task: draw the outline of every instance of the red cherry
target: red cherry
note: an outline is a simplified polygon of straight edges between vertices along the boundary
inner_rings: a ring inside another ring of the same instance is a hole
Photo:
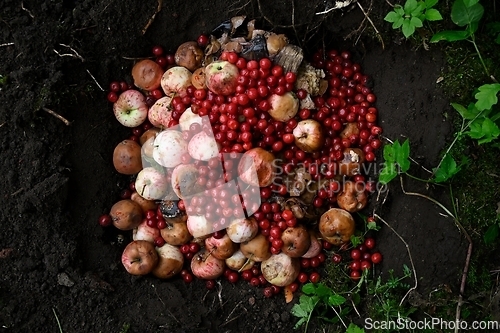
[[[100,216],[98,220],[100,225],[103,227],[107,227],[111,225],[112,223],[112,219],[110,215],[108,214],[104,214]]]

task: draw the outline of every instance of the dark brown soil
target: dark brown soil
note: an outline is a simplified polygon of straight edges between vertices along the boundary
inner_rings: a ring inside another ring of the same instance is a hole
[[[0,4],[0,75],[8,80],[0,89],[0,141],[1,161],[0,196],[3,208],[0,213],[0,332],[58,332],[55,312],[64,332],[119,332],[124,324],[130,324],[130,332],[291,332],[296,321],[281,296],[266,300],[260,290],[243,283],[232,285],[222,280],[221,291],[207,291],[202,280],[187,285],[179,279],[160,281],[152,277],[135,278],[126,273],[120,262],[121,248],[116,242],[116,234],[104,232],[97,222],[98,215],[107,212],[129,180],[116,174],[111,163],[111,155],[116,143],[130,134],[117,123],[97,82],[106,90],[110,80],[128,79],[132,61],[123,58],[147,56],[154,44],[161,44],[172,53],[181,42],[194,39],[233,15],[242,14],[257,18],[267,28],[281,30],[302,43],[310,38],[308,50],[316,49],[323,41],[327,46],[351,50],[366,72],[372,76],[385,135],[393,139],[408,137],[412,144],[412,156],[428,169],[435,165],[450,133],[450,125],[442,116],[448,105],[436,83],[444,64],[442,53],[437,49],[426,50],[402,39],[381,19],[390,8],[384,1],[376,1],[370,16],[383,36],[385,50],[375,37],[374,31],[356,5],[324,15],[314,15],[335,1],[296,1],[294,10],[290,1],[263,2],[260,11],[257,1],[163,1],[162,9],[144,35],[142,30],[158,6],[157,0],[56,0],[34,1],[3,0]],[[439,208],[425,199],[404,195],[396,180],[385,203],[378,211],[409,243],[419,282],[418,290],[425,294],[437,285],[446,284],[457,290],[466,250],[466,243],[450,219],[442,216]],[[385,260],[374,273],[386,276],[389,269],[400,272],[409,261],[405,246],[389,228],[384,226],[376,238]],[[408,189],[434,196],[447,203],[447,196],[438,188],[427,189],[419,184],[407,184]],[[71,127],[43,111],[44,106],[71,120]],[[371,1],[363,0],[361,4],[367,10]],[[361,33],[346,37],[360,27]],[[293,23],[298,29],[283,29]],[[82,59],[64,54],[78,54]],[[321,27],[313,29],[323,19]]]

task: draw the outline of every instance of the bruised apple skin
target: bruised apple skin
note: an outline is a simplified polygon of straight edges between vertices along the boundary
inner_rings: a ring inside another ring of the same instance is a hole
[[[164,240],[168,244],[176,246],[182,245],[188,243],[192,239],[192,235],[189,232],[186,222],[176,222],[165,228],[160,230],[161,235]]]
[[[134,81],[134,85],[141,89],[148,91],[151,91],[160,87],[161,78],[163,74],[163,70],[159,64],[152,60],[145,59],[138,62],[133,66],[132,71],[132,76]]]
[[[356,212],[362,209],[367,205],[368,199],[365,191],[364,184],[360,183],[356,183],[351,181],[346,181],[344,185],[343,191],[337,196],[337,203],[339,207],[351,213]]]
[[[123,252],[121,259],[123,265],[127,271],[129,273],[133,275],[144,275],[148,274],[155,268],[158,263],[158,254],[153,243],[143,240],[136,240],[138,241],[133,241],[126,246]]]
[[[130,199],[125,199],[117,202],[112,206],[109,214],[112,218],[113,224],[115,227],[121,230],[131,230],[135,228],[141,224],[143,217],[143,212],[141,206],[136,202]]]
[[[117,172],[121,174],[128,175],[133,175],[139,172],[142,168],[141,150],[141,146],[136,142],[132,140],[122,140],[115,148],[113,154],[113,164]]]
[[[345,210],[340,208],[331,208],[320,217],[319,226],[319,231],[323,239],[334,245],[340,246],[349,242],[351,237],[355,231],[355,222],[351,214]]]
[[[275,158],[273,154],[262,148],[256,147],[245,152],[240,160],[238,167],[238,173],[241,180],[250,185],[264,187],[271,185],[273,181],[276,170],[276,166],[274,162]],[[256,175],[257,179],[254,179]]]
[[[184,257],[180,251],[178,247],[167,244],[164,244],[163,246],[155,248],[158,254],[158,263],[154,269],[152,270],[152,274],[157,277],[163,279],[167,279],[172,277],[179,273],[182,269],[184,262]]]
[[[232,256],[238,249],[237,244],[232,241],[227,234],[220,238],[216,238],[212,236],[205,239],[205,247],[212,255],[218,259],[224,260]]]
[[[174,56],[176,64],[186,68],[192,72],[199,68],[201,65],[204,57],[204,53],[195,41],[189,41],[180,45],[177,50]]]

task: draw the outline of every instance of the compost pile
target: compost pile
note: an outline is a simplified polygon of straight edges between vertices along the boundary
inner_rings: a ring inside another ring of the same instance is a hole
[[[364,243],[354,248],[350,242],[362,223],[375,224],[373,220],[356,213],[366,207],[370,195],[377,187],[368,172],[381,143],[382,128],[377,125],[378,112],[370,81],[348,51],[317,50],[310,59],[305,59],[303,49],[289,42],[287,36],[258,29],[254,21],[239,15],[212,30],[212,35],[200,35],[197,41],[188,41],[179,46],[175,54],[166,54],[161,44],[154,47],[149,58],[137,60],[131,70],[133,82],[119,80],[110,83],[108,98],[117,121],[131,129],[131,135],[116,146],[112,159],[116,171],[130,178],[130,186],[122,191],[120,200],[111,207],[109,213],[98,217],[101,226],[131,233],[133,240],[125,247],[122,257],[123,267],[132,275],[152,274],[162,280],[180,275],[187,284],[195,278],[206,280],[207,289],[215,288],[217,278],[225,278],[234,284],[241,278],[256,287],[262,287],[265,297],[284,292],[288,302],[302,283],[320,281],[320,266],[329,258],[338,264],[347,255],[351,261],[348,272],[354,281],[383,258],[374,249],[374,238],[366,237]]]

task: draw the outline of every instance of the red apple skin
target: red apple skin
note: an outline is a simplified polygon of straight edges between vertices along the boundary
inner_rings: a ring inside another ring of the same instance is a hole
[[[219,277],[223,274],[225,267],[225,261],[218,259],[210,254],[206,249],[203,249],[195,255],[191,261],[191,270],[195,276],[201,279],[215,279]]]
[[[208,252],[218,259],[224,260],[230,257],[237,251],[238,247],[229,237],[227,233],[223,237],[219,238],[210,237],[205,240],[205,246]]]
[[[123,265],[127,271],[129,273],[133,275],[144,275],[148,274],[155,268],[158,263],[158,254],[153,244],[147,241],[143,240],[136,240],[138,241],[133,241],[127,245],[123,252],[121,259]]]
[[[294,227],[289,227],[282,232],[281,238],[283,242],[282,252],[293,258],[297,258],[303,256],[308,250],[311,244],[311,238],[308,231],[303,225],[298,225]]]
[[[239,74],[239,70],[235,65],[230,63],[226,61],[215,61],[206,66],[205,71],[205,83],[208,89],[216,94],[225,96],[233,94],[236,90],[237,83],[237,79]]]
[[[306,119],[299,122],[293,130],[293,134],[295,138],[295,142],[296,146],[306,152],[314,152],[320,150],[323,146],[325,139],[323,131],[322,126],[319,122],[313,119]]]

